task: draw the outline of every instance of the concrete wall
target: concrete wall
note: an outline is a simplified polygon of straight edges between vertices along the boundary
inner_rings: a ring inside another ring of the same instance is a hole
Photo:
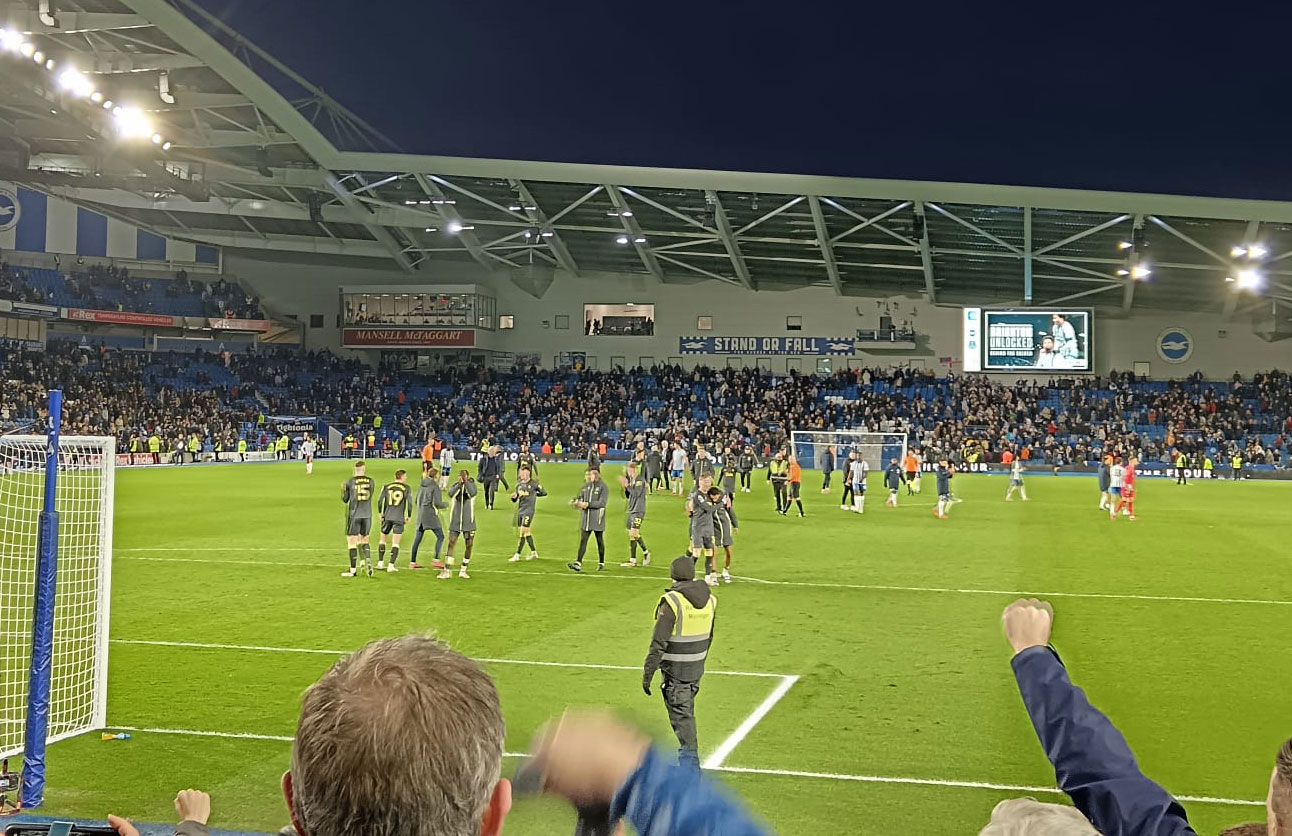
[[[678,337],[701,335],[696,326],[697,316],[713,317],[712,336],[851,336],[860,328],[878,327],[878,301],[892,304],[895,322],[911,321],[923,337],[916,351],[895,352],[861,351],[853,358],[834,358],[834,367],[909,365],[939,367],[939,358],[955,357],[958,371],[961,349],[959,308],[937,307],[918,297],[861,298],[836,296],[828,287],[754,293],[724,283],[662,284],[644,276],[607,274],[572,277],[559,274],[540,299],[519,288],[504,274],[488,273],[473,263],[440,264],[413,274],[349,264],[334,258],[308,264],[295,257],[271,262],[266,255],[226,252],[226,271],[249,283],[276,315],[293,314],[307,324],[310,314],[324,314],[324,328],[306,330],[306,344],[313,348],[335,348],[340,342],[336,325],[339,287],[382,284],[433,285],[473,283],[490,289],[498,300],[497,314],[515,316],[515,330],[480,334],[480,347],[516,353],[538,353],[548,365],[560,351],[585,351],[603,369],[620,356],[630,367],[649,357],[660,363],[679,356]],[[1096,310],[1095,330],[1096,370],[1130,370],[1135,361],[1148,361],[1153,377],[1182,377],[1198,370],[1210,378],[1274,368],[1292,368],[1292,341],[1269,343],[1254,334],[1252,320],[1244,315],[1225,323],[1219,311],[1198,313],[1140,310],[1129,320]],[[582,328],[584,303],[652,302],[657,306],[654,337],[585,336]],[[1157,337],[1168,328],[1184,328],[1193,339],[1195,350],[1184,364],[1168,364],[1156,352]],[[682,364],[727,365],[727,358],[688,355]],[[791,332],[786,329],[786,316],[802,316],[802,331]],[[816,357],[804,357],[799,364],[804,371],[815,370]],[[772,370],[785,371],[786,358],[772,358]],[[557,316],[569,317],[569,330],[556,329]]]

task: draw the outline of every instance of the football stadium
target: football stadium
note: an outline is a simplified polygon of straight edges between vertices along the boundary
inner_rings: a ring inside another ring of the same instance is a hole
[[[381,103],[381,78],[355,54],[313,55],[347,27],[345,15],[193,0],[0,0],[0,822],[13,834],[540,834],[1292,834],[1291,585],[1286,543],[1292,464],[1292,204],[1260,192],[1141,188],[1128,169],[1123,189],[1030,183],[1026,159],[999,185],[870,165],[880,177],[783,172],[697,152],[698,166],[665,166],[629,125],[609,119],[621,156],[597,159],[516,117],[509,157],[402,140],[423,117]],[[327,93],[303,70],[344,63],[375,100]],[[552,97],[543,73],[500,40],[497,50],[529,97]],[[487,79],[421,64],[424,75],[487,103]],[[786,124],[803,118],[800,171],[813,168],[813,131],[790,101],[768,102]],[[413,11],[391,3],[382,27],[413,30]],[[667,117],[642,94],[642,120]]]

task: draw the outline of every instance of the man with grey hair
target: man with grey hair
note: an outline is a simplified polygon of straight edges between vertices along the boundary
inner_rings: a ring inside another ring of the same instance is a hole
[[[478,665],[432,637],[415,635],[374,641],[338,661],[305,695],[291,755],[291,770],[283,776],[283,789],[294,829],[299,836],[498,836],[512,803],[511,782],[501,776],[505,728],[497,691],[491,679]],[[565,797],[581,809],[598,808],[612,822],[625,818],[638,833],[740,836],[760,836],[770,833],[710,781],[671,763],[636,730],[604,715],[567,715],[540,734],[534,754],[540,789]]]
[[[979,836],[1099,836],[1099,834],[1078,810],[1070,806],[1052,803],[1039,802],[1029,797],[1001,801],[993,810],[990,823],[980,831]]]

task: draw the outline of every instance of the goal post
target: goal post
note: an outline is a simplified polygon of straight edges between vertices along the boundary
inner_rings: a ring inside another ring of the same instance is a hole
[[[0,756],[23,755],[20,801],[24,810],[40,806],[43,801],[47,744],[105,726],[115,440],[111,438],[61,435],[61,392],[50,392],[48,435],[0,435]]]
[[[860,452],[872,472],[882,472],[895,457],[900,464],[907,452],[908,436],[904,433],[869,432],[854,430],[838,430],[834,431],[793,431],[791,435],[792,448],[801,468],[805,470],[821,470],[822,453],[833,445],[835,454],[835,471],[845,470],[849,453],[854,450]]]

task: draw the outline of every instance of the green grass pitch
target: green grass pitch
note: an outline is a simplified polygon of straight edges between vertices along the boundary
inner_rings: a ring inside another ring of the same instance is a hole
[[[875,478],[864,518],[845,513],[818,492],[818,474],[805,474],[806,519],[777,517],[760,472],[752,494],[739,494],[735,573],[746,578],[722,588],[710,669],[772,676],[707,675],[698,701],[702,757],[708,757],[789,676],[800,677],[725,758],[723,766],[761,771],[717,773],[780,833],[976,833],[997,801],[1023,793],[962,783],[1050,787],[1054,781],[1016,693],[999,624],[1001,608],[1020,592],[1052,595],[1058,614],[1055,642],[1076,679],[1123,730],[1148,773],[1178,795],[1263,800],[1273,753],[1289,732],[1286,696],[1292,689],[1286,638],[1292,592],[1284,529],[1291,485],[1140,481],[1139,521],[1107,521],[1091,480],[1031,475],[1030,502],[1005,503],[1003,477],[961,475],[950,520],[934,519],[929,491],[887,509]],[[340,489],[348,464],[321,462],[310,477],[295,463],[121,471],[117,474],[109,722],[121,726],[272,738],[136,732],[131,741],[102,741],[93,733],[51,747],[46,813],[100,818],[110,811],[149,821],[169,821],[173,791],[193,785],[212,792],[216,827],[273,831],[287,822],[278,788],[292,735],[301,693],[336,657],[374,637],[432,630],[476,658],[615,666],[556,667],[490,662],[508,720],[508,751],[523,751],[536,727],[567,704],[612,706],[673,747],[661,701],[641,694],[639,671],[670,558],[682,552],[687,534],[680,499],[652,496],[644,530],[656,560],[650,568],[620,569],[627,552],[621,493],[611,492],[606,574],[573,576],[565,568],[577,542],[576,513],[566,504],[581,480],[581,467],[544,465],[540,477],[552,496],[540,502],[535,531],[540,561],[507,564],[515,545],[509,501],[482,516],[471,580],[438,581],[429,570],[346,580]],[[509,824],[510,832],[568,834],[573,816],[554,801],[521,800]],[[1198,802],[1187,805],[1200,834],[1264,816],[1260,807]],[[369,470],[379,483],[390,479],[396,463],[379,461]],[[187,646],[196,644],[316,650],[320,653]]]

